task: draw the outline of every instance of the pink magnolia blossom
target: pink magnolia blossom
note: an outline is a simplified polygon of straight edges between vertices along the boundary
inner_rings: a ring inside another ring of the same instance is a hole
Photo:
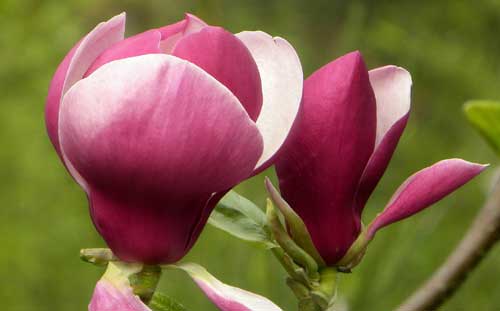
[[[286,139],[298,111],[302,94],[302,69],[295,51],[284,39],[274,38],[263,32],[243,32],[235,35],[219,27],[210,26],[189,13],[183,21],[157,29],[153,29],[125,39],[125,13],[100,24],[76,44],[58,67],[50,86],[46,108],[46,123],[49,136],[59,156],[72,176],[86,192],[90,202],[91,216],[96,227],[114,253],[122,260],[153,264],[175,262],[185,255],[195,242],[211,211],[222,195],[235,185],[269,166]]]
[[[331,62],[314,73],[305,81],[302,107],[285,149],[276,164],[282,195],[304,221],[315,245],[321,256],[328,265],[334,265],[342,258],[362,231],[361,216],[365,204],[385,171],[407,122],[410,108],[411,76],[405,69],[393,66],[387,66],[368,71],[359,52],[353,52]],[[412,215],[434,203],[464,184],[482,171],[486,167],[458,159],[449,159],[437,163],[413,175],[399,188],[382,213],[378,215],[366,230],[368,240],[372,239],[377,229]]]

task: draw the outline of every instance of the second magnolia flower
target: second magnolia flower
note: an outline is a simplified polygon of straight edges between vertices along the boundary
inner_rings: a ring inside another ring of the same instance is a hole
[[[58,68],[50,86],[46,109],[46,122],[50,139],[69,172],[88,194],[93,222],[114,253],[122,260],[153,264],[175,262],[185,255],[197,238],[215,204],[233,186],[269,166],[286,138],[298,112],[302,91],[302,69],[294,49],[282,38],[273,38],[263,32],[244,32],[234,35],[219,27],[210,26],[192,15],[175,24],[152,30],[124,39],[125,15],[121,14],[99,25],[75,45]]]
[[[368,71],[359,52],[352,52],[335,60],[313,73],[304,83],[304,94],[301,109],[289,139],[282,154],[275,164],[283,197],[303,220],[321,257],[328,266],[346,266],[355,265],[362,255],[367,244],[374,236],[377,230],[392,223],[410,216],[431,205],[467,182],[481,172],[485,166],[458,159],[444,160],[418,172],[401,185],[383,211],[369,224],[364,228],[361,221],[361,215],[366,203],[385,171],[407,122],[410,110],[411,76],[405,69],[394,66],[387,66]],[[347,252],[354,246],[352,254]]]

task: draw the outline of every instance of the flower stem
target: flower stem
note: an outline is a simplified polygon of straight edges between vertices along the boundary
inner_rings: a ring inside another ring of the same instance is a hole
[[[146,304],[150,302],[155,292],[161,276],[161,268],[158,266],[151,266],[145,265],[139,273],[131,275],[129,278],[131,287],[133,288],[134,294],[138,295],[142,301]]]

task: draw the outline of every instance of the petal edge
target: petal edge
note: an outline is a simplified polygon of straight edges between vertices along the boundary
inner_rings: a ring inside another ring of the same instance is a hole
[[[257,64],[262,83],[263,103],[261,112],[257,120],[257,125],[264,138],[264,151],[256,166],[256,174],[270,166],[273,160],[285,142],[298,113],[301,102],[303,85],[303,78],[302,67],[298,56],[293,47],[285,39],[278,37],[272,37],[268,34],[261,31],[245,31],[236,35],[246,46],[250,51]]]
[[[201,266],[194,263],[185,263],[174,266],[183,270],[190,275],[190,276],[213,303],[222,311],[281,311],[283,310],[268,299],[264,297],[239,288],[228,285],[223,283],[217,279]]]
[[[449,159],[440,161],[429,167],[423,169],[409,177],[396,191],[384,210],[372,222],[367,229],[368,239],[372,239],[377,231],[381,228],[398,221],[413,215],[440,200],[472,179],[483,171],[489,165],[484,165],[473,163],[460,159]]]

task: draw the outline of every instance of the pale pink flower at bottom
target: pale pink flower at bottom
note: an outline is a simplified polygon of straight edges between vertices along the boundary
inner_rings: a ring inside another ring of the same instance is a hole
[[[151,309],[142,302],[138,296],[134,294],[128,278],[142,269],[142,265],[138,264],[127,264],[119,262],[117,263],[110,262],[106,272],[96,285],[89,307],[89,311],[151,311]],[[266,298],[248,291],[222,283],[201,266],[193,263],[185,263],[177,265],[171,265],[171,267],[181,269],[187,272],[205,294],[217,307],[220,311],[282,311],[282,309]]]

